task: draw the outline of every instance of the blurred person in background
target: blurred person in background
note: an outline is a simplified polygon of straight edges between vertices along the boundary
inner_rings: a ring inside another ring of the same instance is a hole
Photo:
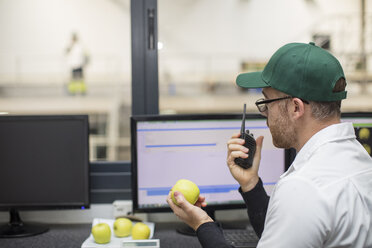
[[[77,33],[72,33],[70,43],[66,49],[66,53],[71,74],[70,78],[70,82],[69,82],[67,87],[69,94],[73,95],[78,94],[85,94],[87,89],[84,78],[84,71],[89,61],[89,58],[86,52],[80,42]]]

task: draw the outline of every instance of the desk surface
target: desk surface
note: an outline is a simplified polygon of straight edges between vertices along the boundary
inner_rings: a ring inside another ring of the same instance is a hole
[[[49,224],[50,230],[43,234],[30,237],[10,239],[0,239],[0,247],[3,248],[45,248],[80,248],[85,239],[90,235],[91,228],[91,224],[64,224],[57,225]],[[154,239],[160,239],[161,248],[175,247],[180,248],[200,248],[201,246],[197,238],[197,237],[190,236],[179,234],[175,229],[184,225],[181,223],[158,223],[155,227]]]

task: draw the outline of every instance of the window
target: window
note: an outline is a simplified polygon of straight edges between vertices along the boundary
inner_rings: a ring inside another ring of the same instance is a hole
[[[0,43],[0,111],[12,114],[88,114],[90,119],[90,152],[91,160],[130,160],[129,147],[129,127],[131,80],[130,0],[113,1],[101,0],[94,1],[76,0],[56,0],[12,1],[0,2],[0,28],[2,32],[2,41]],[[83,77],[79,70],[83,66]]]

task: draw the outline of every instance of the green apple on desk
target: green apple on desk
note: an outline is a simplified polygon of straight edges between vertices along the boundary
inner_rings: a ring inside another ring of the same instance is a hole
[[[132,221],[127,218],[120,218],[116,219],[113,225],[114,232],[115,236],[120,237],[126,237],[130,235],[131,235],[132,229]]]
[[[177,206],[178,204],[174,196],[174,192],[176,191],[181,192],[187,201],[194,205],[198,199],[199,197],[200,191],[197,185],[193,182],[189,180],[185,179],[181,179],[176,182],[176,184],[172,187],[171,192],[171,197],[173,201]]]
[[[150,235],[150,228],[145,224],[141,222],[139,222],[135,224],[132,229],[132,239],[135,240],[149,239]]]
[[[105,244],[110,242],[111,238],[111,231],[110,226],[106,223],[98,223],[92,227],[92,232],[91,230],[94,239],[96,243],[101,244]]]

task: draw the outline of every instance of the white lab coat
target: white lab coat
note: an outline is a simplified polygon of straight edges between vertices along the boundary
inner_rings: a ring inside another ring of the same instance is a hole
[[[352,123],[342,123],[329,126],[315,134],[304,146],[297,155],[294,162],[286,173],[282,175],[271,196],[265,222],[265,228],[260,241],[257,247],[261,248],[266,247],[304,248],[337,247],[358,247],[363,248],[372,247],[372,159],[366,151],[356,139]]]

